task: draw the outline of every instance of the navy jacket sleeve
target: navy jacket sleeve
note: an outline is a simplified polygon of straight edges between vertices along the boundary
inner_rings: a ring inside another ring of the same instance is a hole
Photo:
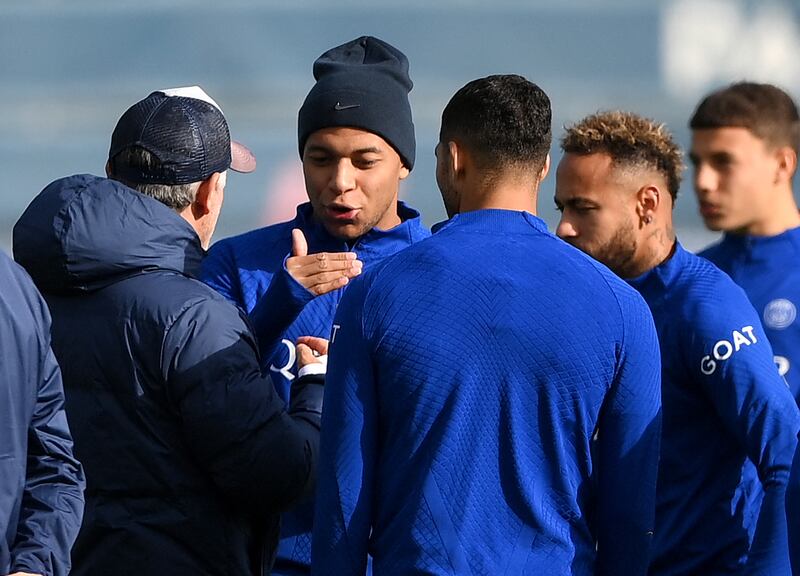
[[[28,299],[37,333],[37,343],[24,354],[36,354],[35,380],[23,377],[18,384],[37,387],[32,416],[27,427],[27,458],[25,480],[15,538],[11,550],[11,572],[22,571],[60,576],[68,574],[70,566],[70,550],[80,528],[84,504],[83,493],[85,482],[82,468],[73,455],[73,447],[64,409],[64,396],[60,371],[50,345],[50,318],[46,306],[29,280],[20,273],[20,281]],[[14,358],[13,350],[3,349],[6,361]],[[26,341],[18,341],[19,346],[27,345]]]
[[[266,292],[259,300],[249,315],[258,340],[260,352],[263,358],[271,358],[282,335],[294,321],[308,302],[316,296],[299,283],[291,276],[286,268],[286,256],[280,268],[273,276]]]
[[[256,345],[244,319],[236,309],[227,302],[207,299],[189,306],[168,330],[162,350],[162,369],[172,404],[181,419],[188,444],[214,481],[228,497],[249,508],[269,512],[281,511],[314,489],[323,386],[299,378],[294,386],[292,402],[288,413],[270,381],[261,375]]]
[[[345,294],[338,308],[332,332],[330,357],[325,396],[319,482],[316,498],[312,552],[314,560],[312,574],[360,575],[365,573],[372,514],[371,507],[377,445],[376,395],[370,348],[363,329],[363,312],[366,284],[363,278],[355,281]]]
[[[776,369],[771,348],[765,336],[757,315],[743,293],[738,290],[726,295],[727,306],[721,307],[715,302],[706,302],[695,315],[694,332],[687,341],[689,365],[696,367],[698,377],[727,431],[743,445],[750,460],[755,464],[764,492],[764,496],[748,560],[747,574],[777,576],[790,573],[785,508],[785,493],[800,426],[800,413],[785,382]]]
[[[639,295],[631,290],[618,293],[624,329],[622,341],[619,348],[617,377],[604,402],[598,426],[596,446],[598,503],[596,528],[597,548],[597,575],[646,575],[655,520],[655,499],[661,424],[660,354],[656,332],[650,311]]]

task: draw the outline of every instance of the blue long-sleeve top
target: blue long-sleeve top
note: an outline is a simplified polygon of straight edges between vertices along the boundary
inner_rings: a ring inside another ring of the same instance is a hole
[[[368,551],[372,555],[374,574],[645,575],[652,530],[660,427],[660,365],[657,338],[649,311],[639,295],[607,269],[550,234],[541,220],[525,212],[481,210],[452,217],[430,238],[411,247],[354,280],[341,302],[335,321],[325,400],[313,548],[313,574],[363,574]]]
[[[786,384],[772,362],[772,352],[756,313],[744,293],[730,278],[707,261],[687,252],[677,242],[673,254],[666,262],[630,282],[642,294],[652,311],[659,337],[662,359],[663,434],[658,484],[656,527],[651,575],[768,574],[772,576],[787,574],[788,556],[783,500],[800,422],[800,416]]]
[[[794,397],[800,404],[800,320],[797,315],[797,308],[800,304],[800,226],[775,236],[764,237],[728,234],[720,241],[700,253],[729,275],[745,292],[760,316],[765,333],[772,347],[780,373],[785,376]]]
[[[299,336],[316,336],[329,339],[335,313],[344,288],[317,297],[291,277],[284,264],[292,249],[292,228],[302,229],[308,243],[309,253],[355,251],[366,269],[431,234],[422,224],[419,212],[400,202],[397,209],[402,223],[388,230],[373,228],[351,245],[330,235],[321,223],[314,218],[310,203],[300,204],[293,220],[262,228],[216,242],[202,264],[201,279],[247,313],[257,336],[264,368],[268,368],[277,393],[287,402],[295,372],[296,357],[295,342]],[[313,520],[313,503],[307,502],[296,506],[282,516],[281,537],[273,574],[304,574],[311,570],[311,532]]]

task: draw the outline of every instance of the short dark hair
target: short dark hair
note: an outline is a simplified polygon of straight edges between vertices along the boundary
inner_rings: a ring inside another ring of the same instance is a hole
[[[711,93],[702,100],[693,114],[689,124],[691,129],[710,129],[730,127],[744,128],[772,147],[788,146],[800,153],[800,118],[796,104],[787,93],[774,85],[749,82],[739,82]]]
[[[605,153],[609,155],[615,164],[646,167],[658,171],[666,180],[669,192],[674,201],[677,197],[684,167],[681,149],[675,142],[665,125],[630,112],[618,111],[607,111],[590,115],[575,124],[566,127],[566,131],[561,140],[561,149],[567,153],[584,154]]]
[[[474,153],[482,168],[490,171],[514,166],[538,170],[543,169],[552,141],[552,115],[550,101],[545,92],[535,84],[518,75],[494,75],[471,81],[455,93],[443,111],[440,138],[441,142],[457,140]]]

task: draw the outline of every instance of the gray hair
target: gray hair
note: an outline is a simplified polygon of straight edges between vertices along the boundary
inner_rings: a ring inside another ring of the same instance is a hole
[[[109,161],[109,168],[110,176],[129,187],[155,199],[176,211],[180,212],[193,202],[200,184],[199,182],[175,185],[129,182],[113,175],[119,171],[114,168],[119,165],[136,166],[144,171],[155,170],[160,162],[147,150],[138,146],[133,146],[122,151]]]

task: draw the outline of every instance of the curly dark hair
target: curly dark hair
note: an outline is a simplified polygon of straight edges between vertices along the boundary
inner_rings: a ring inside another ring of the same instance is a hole
[[[581,154],[605,153],[610,156],[615,164],[639,166],[656,170],[665,177],[670,194],[674,201],[677,197],[684,168],[682,152],[665,125],[630,112],[620,111],[606,111],[590,115],[578,122],[565,128],[566,132],[560,141],[563,152]]]

